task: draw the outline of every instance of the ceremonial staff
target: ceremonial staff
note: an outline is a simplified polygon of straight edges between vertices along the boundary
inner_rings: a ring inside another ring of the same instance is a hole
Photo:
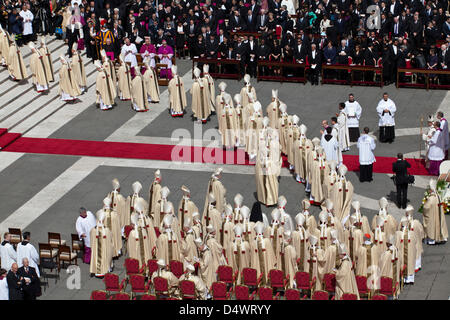
[[[420,121],[420,134],[419,151],[419,159],[422,159],[422,143],[423,127],[423,114],[421,114]]]

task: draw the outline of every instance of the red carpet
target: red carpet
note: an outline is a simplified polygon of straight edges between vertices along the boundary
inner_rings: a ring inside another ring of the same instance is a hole
[[[0,150],[2,150],[9,145],[21,137],[21,134],[19,133],[10,133],[5,129],[0,129]]]
[[[30,138],[22,137],[18,134],[8,133],[0,137],[0,148],[2,144],[3,137],[10,137],[4,141],[14,138],[17,139],[9,142],[2,151],[27,153],[48,154],[83,156],[104,157],[136,159],[174,161],[211,163],[222,164],[252,165],[243,150],[233,151],[225,151],[220,148],[190,147],[154,144],[129,143],[98,141],[75,140],[59,139],[37,138]],[[392,163],[397,159],[390,157],[377,157],[373,167],[375,173],[392,173]],[[411,165],[410,174],[417,175],[429,175],[423,164],[420,160],[411,159],[407,159]],[[359,171],[358,155],[344,155],[344,164],[348,167],[349,171]],[[284,161],[283,166],[287,166],[286,158],[282,157]]]

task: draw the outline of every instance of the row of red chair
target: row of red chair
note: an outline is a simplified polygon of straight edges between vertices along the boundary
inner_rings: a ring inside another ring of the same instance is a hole
[[[125,260],[125,264],[127,279],[123,279],[119,284],[119,276],[112,274],[107,274],[104,279],[106,292],[120,292],[124,291],[127,284],[131,285],[131,295],[139,293],[148,293],[152,284],[156,293],[161,295],[168,294],[168,285],[166,280],[162,278],[156,278],[153,285],[150,280],[153,274],[158,268],[156,260],[149,260],[146,266],[139,267],[139,261],[135,259],[129,258]],[[246,300],[251,298],[250,291],[259,287],[261,282],[261,275],[258,279],[256,269],[250,268],[244,268],[241,274],[242,286],[235,285],[235,283],[239,272],[234,272],[231,266],[219,266],[217,273],[217,280],[210,289],[214,298],[221,299],[226,299],[234,291],[236,296]],[[261,300],[269,297],[267,289],[275,293],[275,298],[280,291],[285,291],[286,298],[292,299],[303,294],[303,299],[307,298],[312,292],[315,285],[316,278],[310,279],[309,273],[300,271],[295,274],[295,282],[297,290],[287,288],[288,279],[281,270],[272,269],[268,275],[268,288],[258,288],[262,291],[254,290],[253,298],[256,292]],[[397,284],[393,285],[392,278],[381,277],[381,280],[379,293],[388,296],[395,296],[397,289]],[[336,284],[335,274],[324,274],[322,286],[327,295],[333,296],[335,292]],[[195,299],[195,285],[189,281],[182,284],[181,293],[187,299]],[[360,296],[363,297],[369,297],[369,291],[367,287],[367,278],[363,276],[357,276],[356,279]],[[183,264],[179,261],[174,260],[169,263],[170,270],[179,278],[184,273]],[[146,269],[148,271],[145,276]],[[146,280],[146,275],[149,280]]]

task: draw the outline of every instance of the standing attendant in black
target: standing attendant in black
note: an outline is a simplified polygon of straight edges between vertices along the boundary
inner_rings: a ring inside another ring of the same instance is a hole
[[[38,276],[34,267],[30,267],[28,259],[24,257],[23,262],[23,266],[18,269],[17,273],[20,277],[24,279],[23,282],[23,288],[24,300],[36,300],[36,296],[40,293],[40,281]]]
[[[9,292],[9,300],[23,300],[24,298],[22,289],[23,285],[23,277],[20,277],[18,273],[18,267],[17,263],[13,263],[10,270],[7,275],[7,281]]]
[[[395,177],[394,183],[396,184],[397,190],[397,204],[399,208],[406,209],[407,198],[408,180],[408,176],[407,169],[411,167],[411,166],[407,161],[403,159],[403,154],[399,153],[397,156],[397,161],[393,163],[393,170]]]

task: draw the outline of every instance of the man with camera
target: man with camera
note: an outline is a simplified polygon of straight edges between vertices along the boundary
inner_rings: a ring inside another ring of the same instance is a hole
[[[397,161],[393,163],[393,171],[395,175],[394,177],[394,182],[397,188],[397,204],[398,208],[406,209],[407,201],[407,195],[408,183],[413,183],[414,177],[408,175],[407,169],[411,167],[411,166],[407,161],[403,159],[403,153],[398,153],[397,157]]]

